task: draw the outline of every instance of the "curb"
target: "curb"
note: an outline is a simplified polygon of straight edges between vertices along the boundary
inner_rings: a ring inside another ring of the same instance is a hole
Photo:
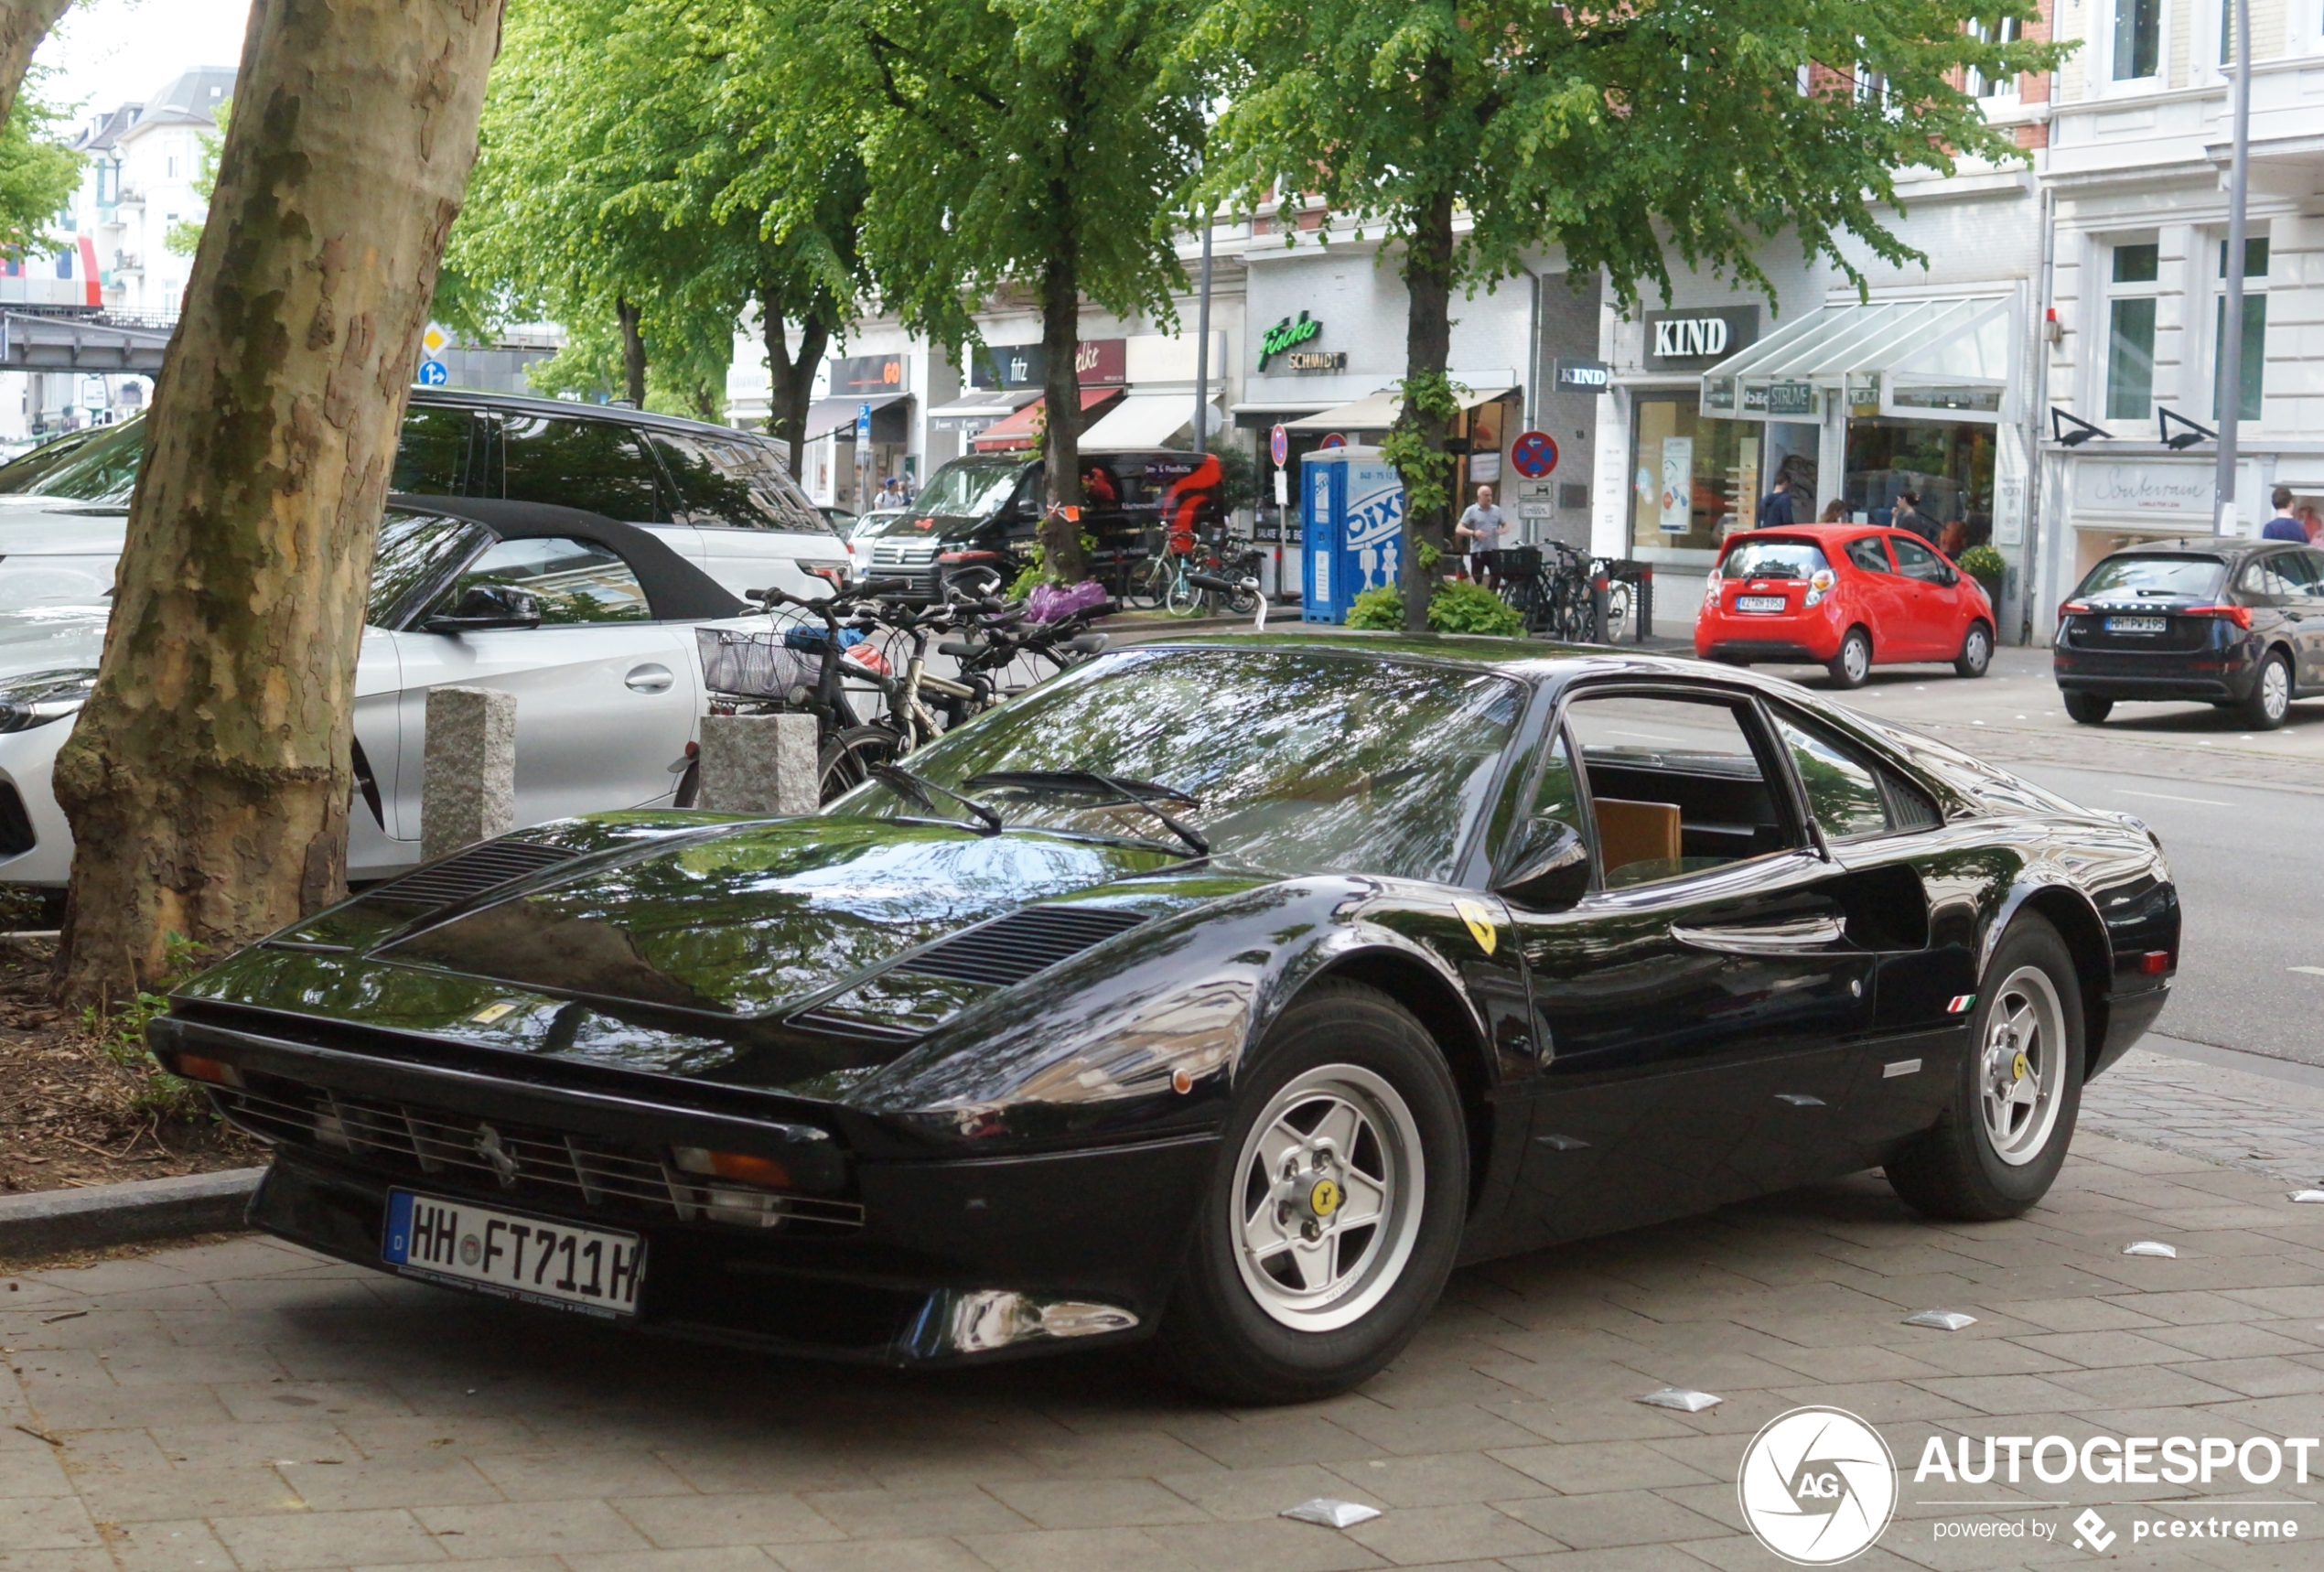
[[[242,1229],[246,1207],[266,1168],[252,1168],[72,1190],[49,1190],[0,1197],[0,1257],[27,1256]]]

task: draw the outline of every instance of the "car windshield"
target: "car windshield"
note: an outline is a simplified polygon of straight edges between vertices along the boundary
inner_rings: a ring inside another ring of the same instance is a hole
[[[981,518],[1001,508],[1011,496],[1025,461],[1015,458],[956,459],[940,468],[898,522],[930,514],[948,514]]]
[[[1819,571],[1827,570],[1830,565],[1819,546],[1809,541],[1772,539],[1741,541],[1733,545],[1720,565],[1721,577],[1729,580],[1753,578],[1807,579]]]
[[[1448,880],[1525,699],[1522,684],[1498,674],[1357,653],[1303,650],[1130,650],[1098,660],[909,755],[911,771],[936,785],[970,792],[1015,824],[1179,845],[1149,812],[1099,792],[968,782],[1000,772],[1088,771],[1169,790],[1165,810],[1197,830],[1221,859],[1285,873],[1352,872]],[[932,806],[894,785],[873,781],[832,805],[832,813],[968,819],[966,812],[932,792]]]
[[[23,493],[126,505],[134,490],[144,452],[145,421],[140,417],[127,420],[78,447],[65,460],[23,487]]]
[[[2093,567],[2075,592],[2075,598],[2096,597],[2131,597],[2208,598],[2217,596],[2225,579],[2225,561],[2212,556],[2172,554],[2145,555],[2128,555],[2107,557]]]

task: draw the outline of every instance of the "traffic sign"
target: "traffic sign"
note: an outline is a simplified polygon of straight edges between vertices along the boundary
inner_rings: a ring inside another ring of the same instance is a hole
[[[870,439],[872,407],[868,402],[859,404],[855,424],[856,442],[860,445],[868,445]]]
[[[1286,465],[1289,455],[1289,440],[1286,427],[1279,423],[1273,427],[1270,438],[1269,451],[1274,464],[1279,468]]]
[[[442,386],[448,383],[448,371],[442,361],[430,359],[422,361],[418,370],[417,381],[424,386]]]
[[[1326,450],[1340,448],[1347,446],[1347,439],[1343,435],[1337,433],[1329,433],[1320,440],[1319,447]]]
[[[1520,475],[1528,479],[1539,479],[1552,473],[1557,466],[1559,455],[1555,441],[1545,433],[1536,430],[1522,433],[1515,440],[1511,450],[1511,463]]]

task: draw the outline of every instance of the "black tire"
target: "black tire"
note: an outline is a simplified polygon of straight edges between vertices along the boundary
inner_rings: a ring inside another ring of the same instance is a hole
[[[897,754],[897,735],[884,727],[866,726],[845,729],[825,739],[819,754],[819,802],[826,803],[870,778],[868,766],[892,759]]]
[[[697,806],[700,784],[700,766],[698,757],[689,758],[673,793],[672,807],[680,809],[691,809]]]
[[[2018,1215],[2039,1201],[2054,1182],[2072,1137],[2087,1062],[2085,1025],[2078,977],[2071,953],[2053,926],[2030,911],[2016,918],[1986,966],[1972,1017],[1970,1042],[1957,1071],[1952,1102],[1936,1125],[1915,1139],[1886,1166],[1887,1177],[1896,1193],[1916,1211],[1935,1219],[1991,1222]],[[2016,1117],[2015,1093],[2031,1080],[2037,1103],[2025,1110],[2025,1122],[2007,1148],[1996,1136],[1986,1103],[1988,1082],[2011,1094],[1999,1114],[2004,1122]],[[2017,1018],[2020,1000],[2033,1018],[2044,1014],[2039,980],[2046,980],[2056,1025],[2038,1020],[2039,1033],[2004,1044],[1997,1028]]]
[[[2071,718],[2079,724],[2096,725],[2103,723],[2111,712],[2114,701],[2109,697],[2083,693],[2069,692],[2062,694],[2064,706]]]
[[[1844,690],[1860,687],[1867,677],[1872,664],[1873,648],[1869,634],[1863,627],[1857,626],[1849,629],[1834,656],[1826,665],[1831,685]]]
[[[2278,649],[2265,656],[2255,677],[2252,693],[2238,707],[2244,723],[2256,730],[2274,730],[2283,726],[2288,716],[2293,688],[2292,666],[2284,652]]]
[[[1316,1400],[1346,1391],[1380,1371],[1412,1340],[1434,1307],[1453,1267],[1468,1199],[1468,1137],[1458,1089],[1437,1045],[1408,1010],[1369,986],[1326,982],[1294,1001],[1243,1070],[1156,1350],[1171,1374],[1217,1396],[1242,1404]],[[1267,1150],[1267,1132],[1289,1128],[1337,1095],[1350,1107],[1371,1107],[1379,1129],[1402,1136],[1352,1139],[1340,1195],[1318,1216],[1310,1180],[1325,1169],[1285,1171],[1283,1184],[1306,1195],[1309,1211],[1268,1198],[1275,1162]],[[1290,1246],[1246,1263],[1240,1241],[1246,1229],[1287,1226],[1333,1231],[1326,1297],[1302,1306]],[[1385,1177],[1383,1223],[1341,1229],[1340,1219],[1361,1215],[1367,1170]],[[1337,1252],[1342,1245],[1360,1252],[1351,1266]]]
[[[1957,675],[1970,679],[1983,678],[1989,670],[1994,651],[1994,631],[1981,619],[1974,621],[1964,636],[1962,651],[1953,662]]]
[[[1139,610],[1155,610],[1162,608],[1169,582],[1169,576],[1162,569],[1167,558],[1157,556],[1138,565],[1129,575],[1122,599],[1128,608]]]

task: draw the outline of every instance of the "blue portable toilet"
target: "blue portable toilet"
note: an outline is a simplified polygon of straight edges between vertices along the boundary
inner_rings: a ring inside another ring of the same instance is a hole
[[[1303,621],[1344,623],[1354,598],[1365,590],[1399,583],[1405,500],[1402,479],[1376,447],[1343,447],[1308,453],[1302,460]]]

